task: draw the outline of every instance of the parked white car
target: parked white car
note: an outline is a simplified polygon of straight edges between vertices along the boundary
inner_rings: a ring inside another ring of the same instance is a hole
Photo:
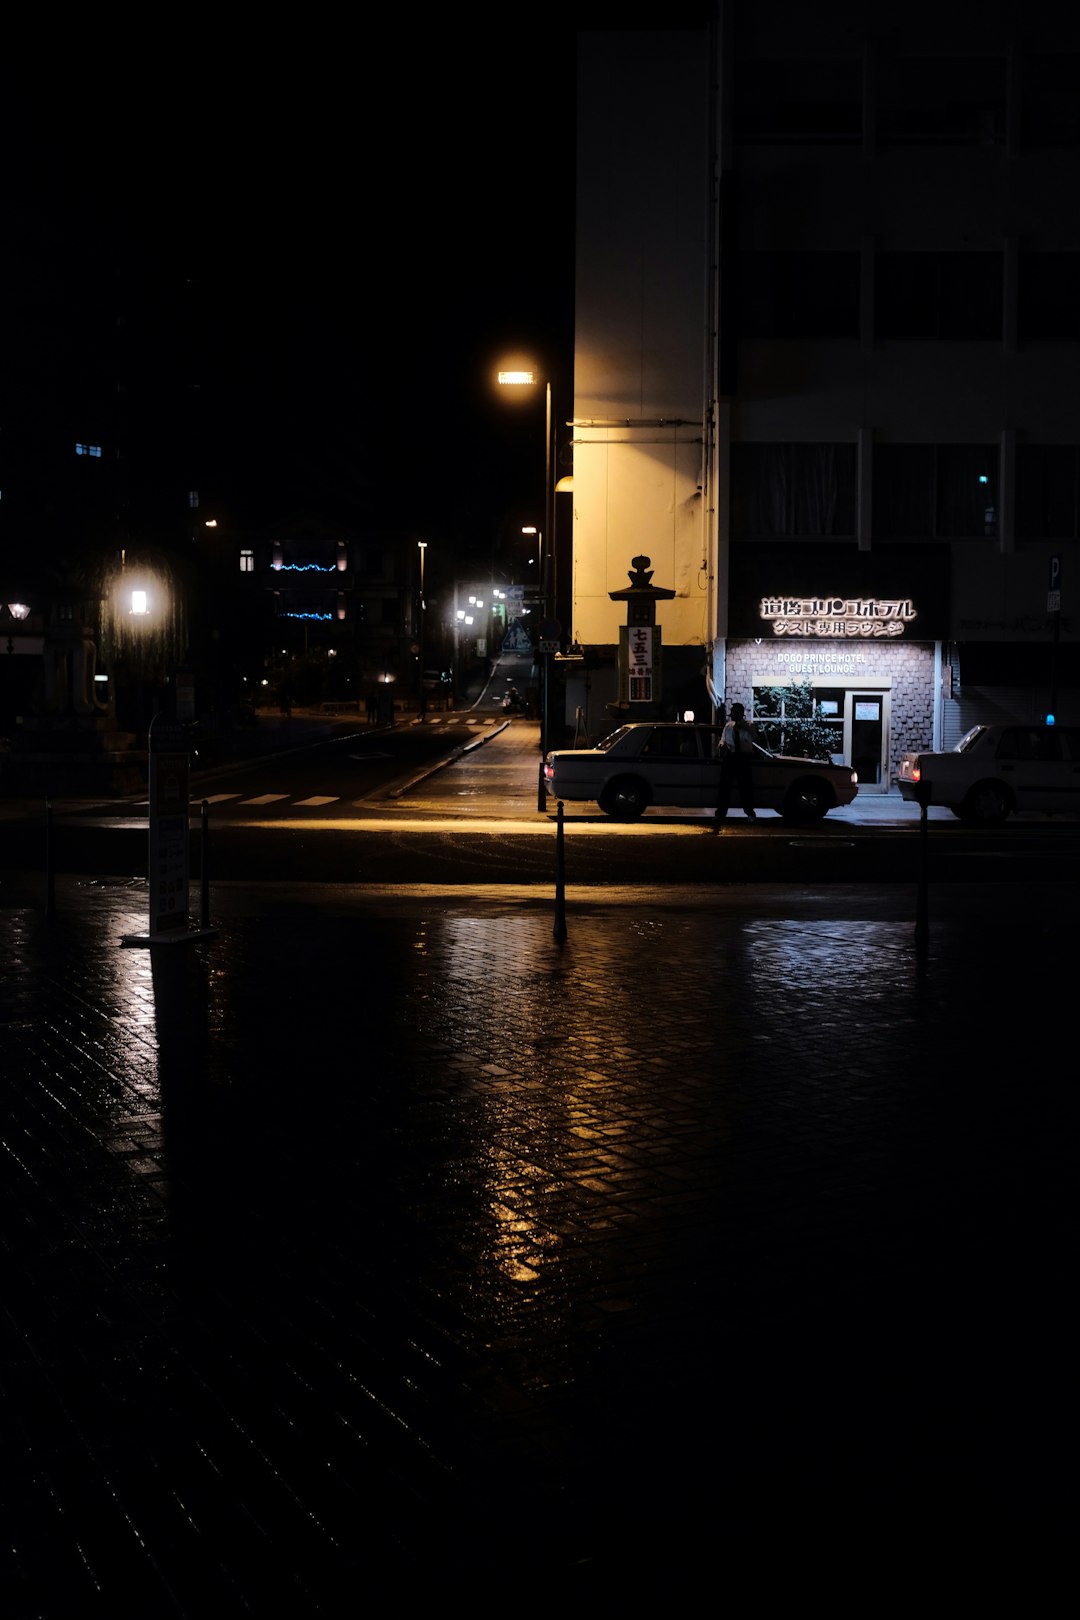
[[[718,756],[722,727],[697,724],[639,722],[621,726],[593,748],[553,751],[546,756],[544,772],[548,794],[557,801],[596,801],[604,812],[616,819],[629,820],[639,817],[650,805],[713,809],[718,795],[720,762]],[[850,767],[829,761],[775,754],[755,745],[753,774],[755,810],[770,809],[791,821],[810,822],[821,819],[830,809],[852,803],[857,793],[857,775]]]
[[[942,752],[909,752],[902,755],[897,786],[904,800],[921,802],[920,793],[928,786],[928,803],[947,807],[961,820],[998,825],[1014,812],[1033,811],[1080,815],[1080,728],[1021,724],[976,725],[950,750]]]

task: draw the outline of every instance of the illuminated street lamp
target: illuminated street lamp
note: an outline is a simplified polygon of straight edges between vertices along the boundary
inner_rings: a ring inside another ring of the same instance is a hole
[[[543,593],[542,562],[543,554],[543,535],[535,525],[522,526],[521,533],[526,536],[536,537],[537,549],[538,586],[542,597]]]
[[[551,629],[548,598],[551,582],[544,549],[544,534],[550,547],[553,530],[552,443],[552,407],[550,379],[543,379],[545,390],[545,461],[544,484],[545,519],[543,531],[538,532],[539,583],[541,600],[541,644],[538,650],[538,663],[540,678],[540,767],[538,776],[537,811],[545,811],[547,802],[543,767],[547,749],[549,731],[550,655],[544,644]],[[542,380],[532,367],[498,371],[498,384],[509,387],[534,387]]]

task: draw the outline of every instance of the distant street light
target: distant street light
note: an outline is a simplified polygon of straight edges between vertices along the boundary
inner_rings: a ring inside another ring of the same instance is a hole
[[[521,534],[531,537],[536,537],[537,545],[537,555],[536,559],[538,571],[538,587],[543,598],[542,560],[543,556],[543,534],[536,526],[532,525],[522,526]],[[541,604],[543,609],[544,604],[542,599]],[[530,562],[534,559],[529,558]]]

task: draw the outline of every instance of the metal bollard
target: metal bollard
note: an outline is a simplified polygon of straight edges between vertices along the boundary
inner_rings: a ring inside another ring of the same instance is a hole
[[[45,800],[45,913],[47,917],[55,916],[55,892],[52,853],[52,811],[51,800]]]
[[[204,799],[201,804],[200,841],[200,929],[205,930],[209,929],[209,896],[208,873],[209,866],[208,845],[208,802]]]
[[[556,848],[556,898],[553,934],[558,943],[564,942],[567,936],[565,913],[565,865],[564,842],[564,809],[562,801],[558,801],[557,808]]]
[[[918,800],[920,807],[920,847],[916,918],[914,934],[917,945],[923,950],[927,946],[929,933],[928,918],[928,822],[927,811],[931,795],[930,783],[921,783],[919,790]]]

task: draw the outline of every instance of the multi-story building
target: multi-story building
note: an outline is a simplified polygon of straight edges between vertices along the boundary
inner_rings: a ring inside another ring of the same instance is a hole
[[[624,587],[635,556],[649,557],[654,584],[676,592],[655,611],[663,644],[647,695],[674,712],[698,679],[709,703],[743,700],[752,714],[777,716],[790,685],[808,683],[836,735],[835,755],[857,764],[861,791],[888,790],[902,750],[951,743],[975,720],[1077,713],[1080,579],[1080,214],[1080,17],[1049,4],[859,3],[850,0],[718,0],[696,28],[580,34],[574,421],[573,636],[591,655],[588,694],[578,677],[567,680],[567,714],[585,702],[593,735],[634,707],[617,649],[626,609],[610,595]]]

